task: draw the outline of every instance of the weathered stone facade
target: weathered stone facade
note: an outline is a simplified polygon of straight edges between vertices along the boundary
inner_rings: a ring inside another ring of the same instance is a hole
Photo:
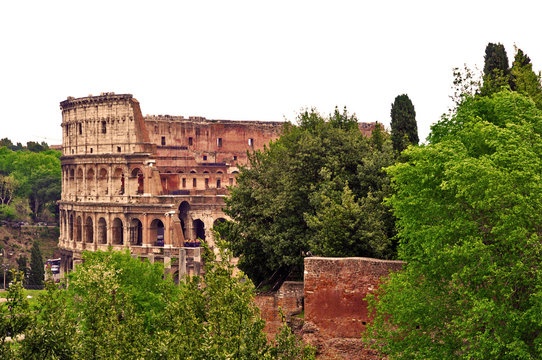
[[[261,148],[280,134],[282,122],[208,120],[202,117],[156,116],[142,116],[138,101],[129,94],[104,93],[100,95],[75,99],[71,97],[61,103],[63,139],[62,148],[62,192],[60,204],[60,231],[59,245],[62,257],[61,271],[67,271],[80,260],[82,250],[129,249],[132,254],[163,262],[172,274],[198,273],[200,256],[194,240],[200,239],[213,246],[212,227],[215,222],[225,218],[222,209],[227,186],[234,185],[238,166],[247,163],[247,151]]]

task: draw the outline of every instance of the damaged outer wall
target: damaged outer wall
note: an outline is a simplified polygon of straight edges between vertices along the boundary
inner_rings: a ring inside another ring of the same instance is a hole
[[[367,307],[366,296],[376,290],[383,277],[402,268],[404,263],[400,261],[383,260],[368,258],[341,258],[307,257],[304,261],[304,301],[305,313],[303,331],[303,339],[316,347],[322,359],[332,358],[341,359],[380,358],[376,353],[366,350],[361,340],[361,336],[370,320]]]

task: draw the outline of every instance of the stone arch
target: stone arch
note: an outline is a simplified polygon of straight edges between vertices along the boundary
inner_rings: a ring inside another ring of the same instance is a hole
[[[98,235],[97,242],[100,244],[107,244],[107,225],[106,221],[102,216],[98,221]]]
[[[124,241],[123,240],[123,225],[122,220],[118,219],[120,218],[116,218],[113,220],[112,231],[112,240],[114,245],[123,245]]]
[[[98,193],[101,194],[108,195],[108,173],[107,169],[103,168],[100,168],[98,174]]]
[[[196,239],[200,239],[204,241],[205,241],[206,236],[205,235],[205,226],[203,221],[199,219],[195,219],[193,222],[193,226],[195,237]]]
[[[95,173],[93,169],[91,168],[87,170],[86,183],[86,191],[88,195],[93,195],[95,187],[94,185],[95,177]]]
[[[132,218],[130,225],[130,244],[139,246],[143,245],[143,229],[141,221],[137,218]]]
[[[124,173],[122,169],[117,167],[114,171],[113,176],[113,194],[116,195],[123,195],[125,190],[125,182]]]
[[[93,243],[94,241],[94,234],[93,221],[91,217],[89,216],[88,216],[85,222],[85,242],[88,243]]]
[[[155,246],[164,246],[164,226],[163,222],[159,219],[155,219],[151,222],[150,227],[150,238],[152,244],[153,242]]]
[[[136,189],[135,193],[138,195],[142,195],[144,192],[144,178],[142,170],[139,168],[134,168],[131,173],[131,176],[137,186],[134,186]]]
[[[196,170],[192,169],[193,170],[190,170],[191,175],[192,174],[196,174],[197,173]]]
[[[73,241],[74,239],[74,226],[73,213],[70,213],[68,220],[68,237],[70,241]]]
[[[78,168],[76,174],[76,181],[77,193],[78,195],[82,195],[83,193],[83,170],[80,168]]]
[[[180,221],[184,239],[188,239],[189,238],[189,234],[186,227],[189,223],[189,217],[190,205],[187,201],[183,201],[179,206],[178,211],[179,209],[178,216],[178,217]]]
[[[82,221],[81,216],[77,216],[76,220],[75,233],[76,241],[78,242],[82,242]]]

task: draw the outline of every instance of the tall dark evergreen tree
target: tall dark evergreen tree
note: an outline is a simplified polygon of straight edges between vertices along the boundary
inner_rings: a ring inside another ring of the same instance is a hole
[[[500,44],[488,43],[487,47],[486,45],[484,60],[485,60],[484,67],[484,75],[489,75],[493,74],[496,69],[503,71],[504,74],[509,74],[509,64],[507,54],[504,45]]]
[[[23,273],[23,282],[26,283],[27,281],[28,268],[27,267],[27,258],[25,255],[21,255],[17,260],[18,267],[18,271]]]
[[[28,281],[29,285],[42,285],[44,278],[44,265],[43,260],[39,246],[37,242],[35,241],[31,250],[30,271],[29,277]]]
[[[484,62],[484,75],[483,86],[481,90],[482,95],[488,96],[501,90],[502,87],[507,86],[513,87],[513,82],[512,82],[507,54],[503,44],[488,43],[485,50]]]
[[[406,93],[396,97],[391,109],[391,137],[394,150],[400,152],[402,151],[411,144],[417,145],[419,141],[415,110],[411,101]]]

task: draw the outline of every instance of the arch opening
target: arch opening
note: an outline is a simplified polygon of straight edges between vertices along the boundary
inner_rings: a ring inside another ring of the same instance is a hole
[[[104,218],[100,218],[98,222],[98,239],[97,239],[100,244],[107,244],[107,226],[106,221]]]
[[[152,221],[150,225],[150,229],[151,241],[153,241],[155,246],[164,246],[164,225],[162,221],[158,219],[156,219]]]
[[[197,239],[201,239],[199,240],[205,241],[205,226],[202,220],[198,219],[197,219],[193,221],[193,226],[196,240]]]
[[[93,240],[94,233],[93,226],[93,222],[91,217],[87,217],[85,224],[85,242],[88,243],[93,243],[94,239]]]
[[[123,225],[122,221],[118,218],[115,218],[113,222],[112,229],[112,236],[113,244],[116,245],[123,245]]]
[[[135,218],[131,220],[130,235],[130,243],[133,245],[141,246],[143,243],[143,235],[142,224],[140,220],[136,218]]]
[[[80,216],[78,216],[76,220],[76,226],[75,230],[76,240],[77,242],[81,242],[82,240],[82,221]]]

